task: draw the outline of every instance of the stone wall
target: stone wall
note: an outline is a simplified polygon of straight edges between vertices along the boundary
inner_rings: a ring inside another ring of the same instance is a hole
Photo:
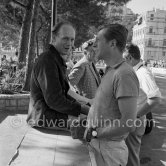
[[[0,97],[0,111],[7,111],[5,110],[12,111],[27,111],[28,113],[29,99],[29,94],[21,94],[7,95],[1,94]]]

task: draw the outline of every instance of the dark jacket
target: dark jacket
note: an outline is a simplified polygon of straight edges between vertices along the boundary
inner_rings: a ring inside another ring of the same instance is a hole
[[[68,119],[68,115],[76,116],[76,117],[80,114],[81,108],[81,106],[77,101],[67,94],[69,89],[68,80],[66,74],[66,65],[57,50],[51,44],[50,47],[48,51],[41,54],[35,64],[32,73],[31,77],[30,90],[30,101],[27,121],[32,125],[38,126],[41,127],[49,127],[51,122],[52,124],[53,125],[58,126],[59,124],[60,121],[62,126],[62,120],[66,120]]]

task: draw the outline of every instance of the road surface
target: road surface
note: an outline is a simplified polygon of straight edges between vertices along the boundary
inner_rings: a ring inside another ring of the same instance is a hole
[[[166,76],[160,75],[161,76],[156,76],[156,81],[161,91],[162,95],[162,101],[159,107],[153,111],[153,116],[156,123],[155,122],[155,126],[150,134],[143,137],[142,142],[141,152],[140,154],[141,162],[141,166],[166,166]]]

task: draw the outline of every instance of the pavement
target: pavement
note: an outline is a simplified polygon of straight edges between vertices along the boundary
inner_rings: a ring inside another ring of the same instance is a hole
[[[145,135],[142,140],[141,153],[140,151],[141,166],[166,166],[166,77],[162,75],[162,76],[159,74],[155,74],[156,77],[155,78],[158,85],[161,91],[162,95],[162,100],[160,105],[154,110],[153,111],[153,117],[155,121],[155,125],[152,131],[149,135]]]
[[[162,95],[162,101],[160,105],[154,110],[153,111],[153,116],[155,120],[155,126],[150,134],[143,137],[140,155],[141,162],[141,166],[166,166],[166,77],[164,76],[156,75],[156,81],[161,91]],[[20,144],[24,138],[25,134],[27,133],[29,129],[25,122],[26,116],[27,116],[27,112],[15,112],[13,111],[9,112],[1,111],[0,114],[0,166],[4,166],[9,165],[10,160],[15,156],[16,156],[19,162],[12,165],[17,165],[21,162],[19,159],[18,155],[16,155],[16,150],[20,145]],[[25,144],[22,148],[22,152],[26,152],[25,158],[30,153],[26,153],[29,149],[24,150],[24,146],[26,145],[26,141]],[[60,146],[63,146],[63,151],[65,148],[61,142],[60,141]],[[67,147],[66,149],[69,155],[71,155]],[[49,153],[51,148],[47,148]],[[62,152],[61,150],[61,154],[65,152],[64,151]],[[74,155],[78,155],[75,152]],[[69,146],[71,148],[69,143],[68,147]],[[32,137],[28,137],[28,139],[30,138]],[[81,156],[80,153],[79,156]],[[41,146],[40,142],[39,143]],[[39,150],[41,149],[40,147]],[[64,161],[66,160],[61,160]]]
[[[155,75],[162,76],[166,78],[166,68],[158,68],[152,67],[150,68],[153,74]]]

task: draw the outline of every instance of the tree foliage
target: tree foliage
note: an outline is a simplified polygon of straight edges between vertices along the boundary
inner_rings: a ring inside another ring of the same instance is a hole
[[[4,47],[8,47],[6,46],[10,45],[16,48],[17,48],[19,43],[19,35],[22,22],[22,17],[23,11],[19,9],[15,8],[17,9],[14,8],[10,5],[2,3],[2,1],[1,0],[0,11],[0,39]]]
[[[37,48],[41,48],[42,44],[46,49],[46,45],[49,43],[51,28],[51,1],[45,0],[0,0],[0,38],[4,45],[11,45],[18,48],[18,40],[20,41],[19,62],[25,62],[27,59],[26,76],[26,83],[24,87],[25,90],[29,90],[29,84],[30,76],[35,56],[35,47],[37,44]],[[59,0],[57,6],[58,12],[57,10],[58,21],[67,20],[71,22],[75,25],[77,32],[75,46],[78,47],[85,41],[93,37],[96,32],[98,27],[108,22],[105,11],[107,4],[111,1],[107,0]],[[123,3],[126,3],[131,0],[115,0],[115,5],[119,5]],[[112,17],[111,19],[116,19]],[[20,32],[22,26],[21,34]]]
[[[104,24],[105,20],[105,16],[104,7],[103,5],[99,5],[97,1],[91,0],[60,0],[62,1],[58,1],[58,20],[64,20],[62,19],[68,20],[74,24],[77,30],[77,34],[75,43],[76,47],[80,46],[82,43],[92,37],[93,37],[92,27],[94,27],[96,28],[101,25]]]
[[[129,10],[126,8],[124,9],[123,7],[125,6],[121,5],[123,6],[119,5],[118,7],[116,3],[112,3],[109,9],[109,12],[107,14],[107,22],[110,23],[118,23],[124,25],[128,30],[128,42],[131,42],[132,38],[132,29],[135,23],[136,18],[137,20],[137,15],[133,13],[134,14],[129,13],[131,14],[124,13],[124,10]]]
[[[106,10],[104,4],[110,3],[110,0],[58,0],[58,21],[63,20],[68,20],[72,22],[75,26],[77,30],[77,34],[75,43],[76,47],[80,46],[82,43],[90,38],[92,38],[94,33],[98,27],[106,22],[105,11]],[[1,40],[6,45],[11,44],[15,47],[17,47],[19,43],[19,35],[23,19],[24,13],[25,15],[25,10],[18,5],[17,5],[16,1],[23,5],[27,5],[28,0],[0,0],[0,22],[6,24],[0,24],[0,28]],[[41,0],[42,3],[45,9],[40,8],[39,12],[39,16],[37,26],[37,36],[39,48],[45,48],[45,46],[49,41],[50,30],[51,22],[51,0]],[[115,0],[115,4],[118,5],[124,3],[126,3],[131,0]],[[11,2],[16,4],[11,6]]]

